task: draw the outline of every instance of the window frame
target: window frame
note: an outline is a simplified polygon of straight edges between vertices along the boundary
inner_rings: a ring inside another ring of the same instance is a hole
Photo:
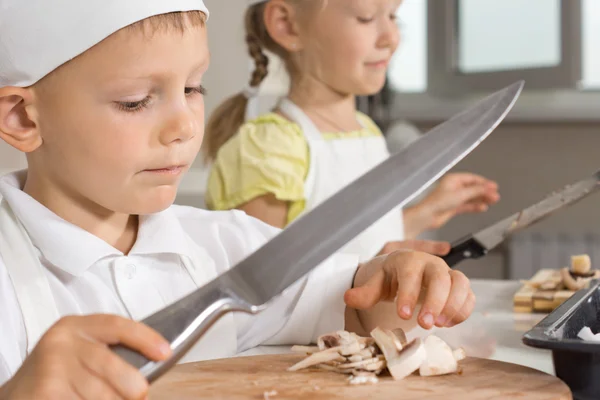
[[[458,32],[459,27],[458,14],[459,0],[428,0],[428,6],[428,74],[428,81],[427,90],[429,94],[442,96],[471,94],[478,92],[494,90],[510,84],[521,79],[526,80],[526,89],[576,89],[582,78],[582,5],[581,0],[561,0],[561,63],[555,67],[542,67],[493,72],[463,73],[458,70]]]

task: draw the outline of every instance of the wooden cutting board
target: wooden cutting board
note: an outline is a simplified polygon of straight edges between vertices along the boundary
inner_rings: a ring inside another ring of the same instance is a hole
[[[422,377],[414,375],[400,381],[394,381],[389,375],[381,376],[379,383],[374,385],[352,386],[347,383],[346,376],[319,370],[310,370],[298,372],[286,372],[287,368],[304,357],[296,355],[271,355],[269,356],[243,357],[180,365],[153,384],[150,393],[150,400],[245,399],[263,400],[302,399],[400,399],[404,400],[429,399],[454,399],[477,400],[490,399],[567,400],[572,398],[569,388],[556,377],[518,365],[483,359],[471,358],[461,361],[463,369],[462,375],[457,374],[437,377]]]
[[[548,313],[552,311],[573,295],[576,291],[564,290],[544,290],[533,288],[527,285],[523,285],[515,294],[513,298],[513,310],[517,313]],[[560,278],[560,270],[542,269],[536,273],[530,282],[543,282],[549,280]]]

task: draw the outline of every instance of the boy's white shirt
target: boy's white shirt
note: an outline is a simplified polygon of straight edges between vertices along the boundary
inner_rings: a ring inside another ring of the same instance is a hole
[[[23,225],[35,247],[60,315],[116,314],[139,320],[172,303],[198,287],[183,264],[194,259],[194,245],[199,246],[208,257],[205,283],[226,271],[276,235],[279,231],[239,211],[215,212],[174,205],[163,212],[141,218],[136,244],[127,256],[93,235],[63,220],[21,190],[26,175],[23,171],[0,178],[0,194]],[[266,311],[256,316],[234,314],[230,320],[214,327],[184,361],[228,357],[260,345],[288,345],[314,342],[319,334],[340,329],[344,327],[344,311],[343,294],[351,285],[358,263],[358,257],[350,254],[339,254],[332,257],[277,298]],[[7,269],[0,253],[0,386],[14,374],[27,356],[27,338],[21,310]],[[235,340],[222,344],[218,338],[228,336],[224,329],[235,329]]]

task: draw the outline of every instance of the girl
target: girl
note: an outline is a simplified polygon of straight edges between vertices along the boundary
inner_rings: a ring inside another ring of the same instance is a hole
[[[277,234],[276,230],[240,212],[211,212],[172,205],[181,178],[195,159],[203,139],[204,111],[202,79],[209,63],[206,26],[208,12],[201,0],[63,0],[0,1],[0,138],[27,155],[28,170],[0,177],[0,398],[4,400],[34,399],[142,399],[149,387],[141,374],[108,349],[109,345],[121,343],[157,360],[170,356],[170,346],[155,332],[133,320],[143,319],[222,274]],[[448,326],[465,321],[474,307],[474,297],[466,277],[428,254],[401,252],[360,264],[355,255],[336,255],[276,299],[259,316],[229,315],[222,317],[188,354],[187,361],[231,356],[261,344],[313,343],[319,334],[344,328],[361,333],[396,317],[417,320],[423,327]],[[372,315],[372,305],[396,300],[395,308],[386,315]],[[417,313],[417,299],[423,300]]]
[[[385,159],[389,156],[384,137],[373,121],[356,110],[356,96],[376,93],[384,86],[389,61],[398,45],[399,34],[395,16],[401,0],[279,0],[261,1],[253,0],[246,16],[246,42],[256,66],[248,89],[226,102],[216,110],[208,124],[204,149],[206,159],[214,163],[209,180],[206,201],[209,208],[220,210],[237,208],[274,226],[283,228]],[[455,215],[468,212],[484,212],[499,199],[496,184],[482,177],[470,174],[450,174],[443,178],[435,190],[413,207],[392,211],[346,246],[346,250],[360,255],[363,260],[405,247],[415,247],[437,254],[445,254],[449,249],[448,243],[423,243],[411,241],[425,231],[439,228]],[[260,84],[267,75],[268,60],[263,50],[271,51],[283,60],[291,78],[289,95],[280,102],[275,111],[243,125],[249,98],[254,97]]]

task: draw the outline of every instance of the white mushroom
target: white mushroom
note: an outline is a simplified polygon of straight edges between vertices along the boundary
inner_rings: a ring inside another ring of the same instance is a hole
[[[378,327],[371,332],[371,335],[374,339],[377,345],[382,352],[386,359],[386,360],[390,360],[396,357],[401,349],[398,349],[398,345],[400,342],[393,333],[389,332]],[[396,340],[393,339],[396,338]]]
[[[388,369],[395,380],[399,380],[403,379],[419,369],[422,364],[426,360],[427,354],[421,339],[417,338],[406,345],[400,353],[391,358],[386,357]]]
[[[337,351],[333,351],[335,349],[330,349],[331,351],[325,351],[313,354],[288,369],[288,371],[296,371],[310,367],[316,365],[336,360],[345,361],[345,358],[340,356],[340,355]]]
[[[406,335],[403,329],[399,328],[395,329],[390,332],[393,334],[395,340],[398,340],[401,346],[397,346],[399,351],[405,346],[408,342]]]
[[[443,340],[436,336],[431,335],[424,340],[424,348],[426,352],[426,359],[419,368],[419,372],[421,376],[432,376],[443,375],[457,372],[458,368],[457,360],[452,350]]]
[[[350,357],[348,357],[348,361],[352,363],[359,362],[365,359],[359,354],[358,354]]]
[[[347,364],[343,364],[339,366],[342,369],[346,369],[365,368],[369,365],[372,364],[380,364],[386,360],[382,356],[378,356],[378,357]],[[379,369],[381,367],[379,367],[375,369]],[[385,362],[383,365],[385,366]]]
[[[580,274],[586,274],[590,272],[591,266],[591,261],[589,255],[585,254],[583,255],[576,255],[571,257],[571,269],[573,273]]]
[[[455,349],[453,352],[454,357],[457,362],[465,359],[466,357],[466,353],[464,349],[462,348],[457,348],[459,349]]]
[[[320,350],[324,350],[335,347],[339,347],[341,344],[341,338],[338,332],[337,332],[333,334],[328,334],[320,336],[317,341],[318,347]]]

